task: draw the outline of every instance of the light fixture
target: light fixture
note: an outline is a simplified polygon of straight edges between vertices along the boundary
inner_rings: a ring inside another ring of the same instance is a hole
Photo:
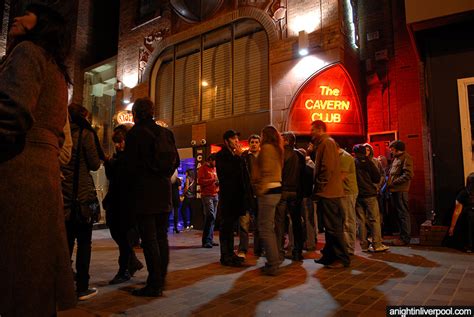
[[[202,84],[203,87],[207,87],[209,85],[207,81],[203,80],[201,84]]]
[[[308,35],[305,30],[300,30],[298,36],[298,51],[300,56],[306,56],[308,53],[308,46],[309,42],[308,39]]]

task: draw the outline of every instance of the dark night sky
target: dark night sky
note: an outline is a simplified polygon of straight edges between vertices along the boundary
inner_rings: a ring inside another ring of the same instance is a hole
[[[93,10],[92,46],[94,51],[92,59],[92,64],[94,64],[117,54],[119,20],[119,0],[95,0],[92,2]]]

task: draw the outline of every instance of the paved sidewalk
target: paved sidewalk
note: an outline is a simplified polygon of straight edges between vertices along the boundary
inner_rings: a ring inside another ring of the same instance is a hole
[[[257,258],[251,255],[247,256],[246,266],[242,268],[223,267],[219,263],[219,247],[208,249],[201,248],[201,231],[192,231],[169,235],[171,250],[169,271],[164,296],[160,298],[136,298],[129,293],[132,289],[143,286],[147,273],[145,269],[139,272],[129,282],[112,286],[107,285],[117,271],[118,251],[107,230],[95,230],[94,235],[91,268],[91,287],[99,287],[99,294],[93,299],[80,303],[76,309],[58,314],[62,316],[236,316],[240,317],[247,316],[385,316],[386,305],[474,305],[474,259],[472,255],[444,248],[416,247],[392,247],[388,253],[368,254],[357,251],[349,269],[326,269],[311,260],[320,256],[314,252],[305,253],[305,262],[285,261],[279,275],[275,277],[262,276],[259,270],[264,264],[264,258]],[[144,261],[142,251],[137,249],[137,255]]]

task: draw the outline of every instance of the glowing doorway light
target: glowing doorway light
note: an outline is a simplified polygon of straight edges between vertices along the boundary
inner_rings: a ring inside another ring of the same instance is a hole
[[[133,111],[132,110],[134,103],[129,103],[125,109],[125,110],[129,111]]]
[[[301,30],[300,32],[299,30],[298,43],[299,54],[300,56],[304,56],[308,55],[308,45],[309,47],[308,35],[305,30]]]
[[[328,63],[321,59],[311,55],[312,56],[308,56],[301,58],[301,60],[294,66],[293,71],[294,75],[298,78],[302,78],[306,79],[307,78],[325,66],[329,64]]]
[[[302,30],[309,34],[310,33],[316,30],[318,25],[319,25],[320,18],[319,13],[318,13],[314,10],[299,16],[291,22],[289,24],[289,28],[292,32],[297,33]]]
[[[122,80],[124,85],[129,88],[132,88],[136,86],[138,82],[138,74],[136,73],[127,73],[129,74],[124,75]]]

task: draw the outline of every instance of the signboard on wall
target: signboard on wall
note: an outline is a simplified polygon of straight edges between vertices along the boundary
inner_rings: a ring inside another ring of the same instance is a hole
[[[321,120],[327,124],[328,132],[333,135],[363,135],[364,131],[360,106],[358,96],[350,76],[341,64],[334,64],[323,69],[315,74],[307,81],[302,86],[295,96],[292,103],[287,125],[287,130],[292,131],[297,134],[309,134],[312,121]]]

